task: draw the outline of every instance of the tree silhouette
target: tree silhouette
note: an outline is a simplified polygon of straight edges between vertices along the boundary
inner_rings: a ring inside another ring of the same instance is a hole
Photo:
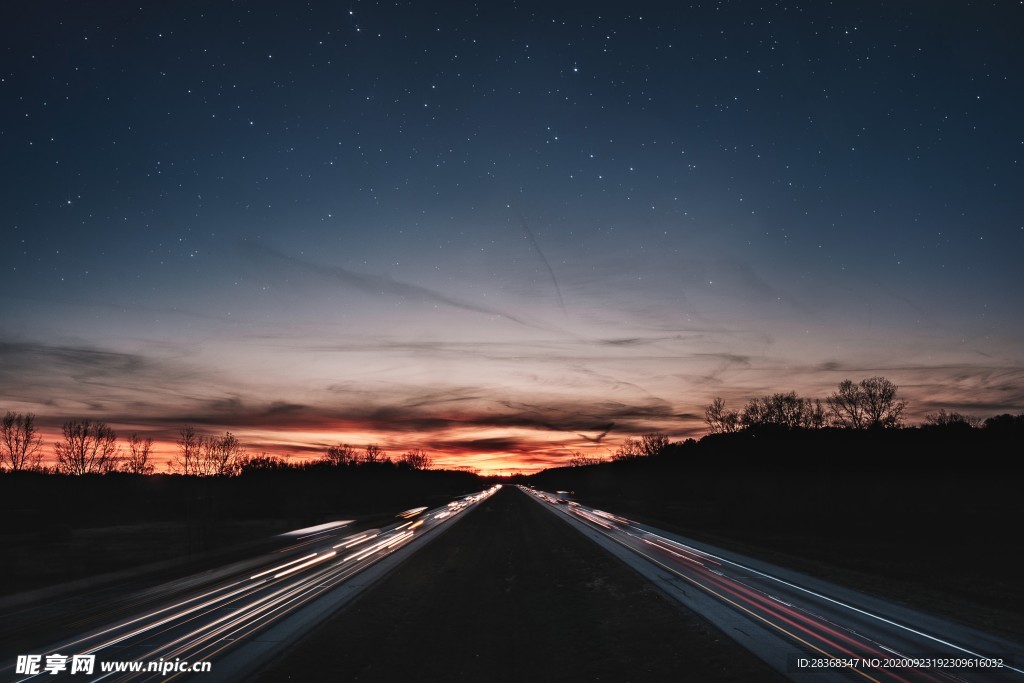
[[[632,460],[640,458],[645,455],[642,448],[641,442],[637,439],[628,436],[619,446],[612,456],[612,460],[619,461]]]
[[[185,426],[180,430],[178,442],[179,452],[171,466],[173,471],[186,475],[201,476],[223,476],[237,474],[245,456],[246,452],[237,438],[230,431],[221,437],[201,435],[191,426]]]
[[[259,456],[244,456],[238,461],[237,466],[238,473],[242,475],[266,472],[276,472],[287,470],[291,465],[281,457],[267,454],[262,452]]]
[[[826,399],[834,424],[840,427],[858,429],[898,427],[902,425],[902,415],[906,405],[904,400],[897,398],[898,387],[891,381],[881,376],[863,379],[858,385],[847,379],[841,382],[837,391]]]
[[[671,443],[665,434],[658,432],[644,433],[639,439],[627,437],[612,456],[613,460],[617,461],[630,460],[662,454]]]
[[[8,468],[12,471],[31,470],[39,467],[42,457],[41,449],[42,441],[35,423],[35,417],[32,413],[24,414],[8,411],[0,422],[0,468]]]
[[[324,461],[335,466],[349,466],[355,464],[359,458],[358,451],[348,444],[338,444],[328,448],[324,457]]]
[[[658,432],[650,432],[641,435],[641,448],[645,456],[650,456],[661,455],[669,446],[671,442],[665,434]]]
[[[360,462],[366,464],[370,464],[390,462],[387,453],[380,448],[377,444],[371,444],[366,446]]]
[[[902,415],[906,405],[905,401],[898,399],[896,395],[898,388],[894,383],[881,376],[867,379],[861,381],[860,385],[865,397],[865,401],[867,409],[868,427],[897,427],[902,425]]]
[[[206,476],[225,476],[237,473],[237,468],[245,454],[245,450],[241,445],[238,439],[229,431],[222,437],[207,436],[200,440],[200,469],[199,474]]]
[[[116,443],[116,435],[113,429],[103,422],[85,419],[81,420],[69,420],[63,424],[63,440],[54,444],[58,471],[66,474],[79,475],[99,473],[108,473],[117,469],[120,458]]]
[[[925,425],[934,427],[977,428],[981,426],[981,420],[976,417],[962,414],[956,411],[948,412],[943,408],[934,413],[925,416]]]
[[[398,462],[399,465],[410,469],[421,470],[430,469],[433,463],[432,457],[427,453],[421,449],[415,449],[406,452],[401,455]]]
[[[128,443],[128,452],[122,464],[122,470],[127,473],[148,475],[154,471],[154,466],[150,461],[150,454],[153,442],[152,438],[141,439],[136,433],[132,433],[129,438]]]
[[[171,469],[181,474],[188,475],[200,475],[200,449],[202,438],[192,426],[186,425],[179,432],[179,437],[178,441],[179,451],[171,465]]]
[[[852,380],[846,379],[839,384],[838,391],[829,396],[826,400],[835,424],[841,427],[856,429],[864,428],[866,419],[862,396],[859,388]]]
[[[992,432],[1008,434],[1017,431],[1024,431],[1024,412],[1015,416],[1008,413],[1004,413],[986,419],[983,424],[984,428]]]
[[[705,420],[711,433],[732,433],[737,431],[740,427],[740,416],[738,412],[726,409],[724,401],[721,397],[715,397],[713,401],[705,410]]]
[[[787,393],[778,393],[750,400],[740,416],[740,421],[744,427],[755,427],[769,425],[791,428],[819,428],[825,425],[825,412],[820,400],[799,397],[793,390]]]

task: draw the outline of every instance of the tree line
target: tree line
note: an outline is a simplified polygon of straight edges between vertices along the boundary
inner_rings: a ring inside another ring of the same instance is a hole
[[[795,391],[779,393],[751,399],[742,410],[729,410],[722,398],[717,397],[705,408],[705,421],[711,434],[734,433],[747,429],[767,427],[818,429],[828,426],[857,429],[901,426],[906,402],[898,397],[896,385],[884,377],[873,377],[856,384],[850,380],[845,380],[839,384],[838,390],[824,400],[799,397]],[[659,432],[649,432],[636,437],[627,437],[611,456],[613,462],[629,461],[665,454],[674,446],[666,434]],[[569,466],[582,467],[604,463],[604,458],[588,456],[579,451],[570,453]]]
[[[763,427],[818,429],[826,427],[859,430],[891,429],[905,427],[903,417],[907,403],[898,394],[898,386],[885,377],[875,376],[856,383],[848,379],[841,381],[835,392],[826,397],[824,401],[799,396],[793,391],[750,399],[743,409],[738,411],[727,409],[723,400],[718,396],[705,409],[705,421],[711,434],[730,433]],[[968,429],[983,428],[995,431],[1006,431],[1024,428],[1024,415],[1001,414],[982,420],[977,417],[942,409],[925,416],[922,428]]]
[[[868,429],[897,428],[903,426],[903,416],[907,402],[899,397],[897,385],[885,377],[878,376],[864,379],[857,383],[848,379],[841,381],[836,390],[823,401],[799,396],[793,391],[750,399],[741,411],[729,410],[719,396],[705,409],[705,421],[711,433],[729,433],[766,426],[815,429],[828,426],[849,429]]]
[[[0,470],[45,472],[72,475],[122,473],[146,475],[154,473],[155,467],[152,456],[153,439],[132,432],[123,446],[119,444],[116,432],[103,421],[84,419],[67,420],[62,426],[62,438],[53,445],[53,466],[43,466],[43,442],[35,415],[7,411],[0,424]],[[238,438],[229,431],[220,436],[201,433],[189,425],[180,429],[177,440],[177,451],[168,464],[168,472],[193,476],[230,476],[302,468],[311,466],[396,468],[416,470],[432,469],[433,457],[421,449],[408,450],[393,460],[378,444],[370,444],[360,451],[348,444],[331,445],[320,458],[310,463],[292,463],[281,457],[264,453],[251,456]]]
[[[710,434],[726,434],[765,428],[878,430],[904,427],[903,418],[907,403],[898,394],[898,386],[885,377],[875,376],[856,382],[846,379],[824,400],[799,396],[795,391],[751,398],[741,410],[728,409],[723,399],[717,396],[705,409],[704,416]],[[118,472],[150,475],[156,470],[152,458],[153,439],[130,434],[124,447],[118,444],[116,432],[104,422],[86,419],[70,420],[62,425],[62,439],[53,445],[54,466],[43,466],[43,443],[34,415],[8,411],[0,424],[0,471],[41,471],[75,475]],[[219,436],[199,433],[194,427],[185,426],[178,432],[177,451],[168,466],[169,472],[195,476],[228,476],[311,467],[390,467],[418,470],[433,469],[433,457],[421,449],[408,450],[394,459],[377,444],[370,444],[361,449],[345,443],[329,446],[317,460],[295,464],[281,457],[264,453],[251,456],[231,431]],[[1014,430],[1024,429],[1024,415],[998,415],[985,420],[942,409],[925,417],[924,428]],[[626,438],[611,456],[612,461],[628,461],[664,453],[674,445],[664,433],[654,432]],[[600,464],[604,459],[573,450],[567,464],[576,467]]]
[[[841,381],[836,390],[824,399],[801,397],[794,391],[751,398],[741,410],[728,409],[722,397],[715,397],[704,413],[709,434],[730,434],[763,429],[814,430],[827,428],[863,431],[891,430],[905,427],[903,418],[907,403],[898,393],[898,386],[886,377],[876,376],[856,382],[848,379]],[[1024,432],[1024,415],[1001,414],[983,420],[957,412],[941,409],[925,417],[921,430],[961,430],[984,429],[993,433]],[[636,437],[627,437],[609,457],[612,462],[630,461],[665,454],[680,446],[662,432],[649,432]],[[580,451],[571,451],[567,464],[571,467],[584,467],[605,462],[606,458],[587,455]]]

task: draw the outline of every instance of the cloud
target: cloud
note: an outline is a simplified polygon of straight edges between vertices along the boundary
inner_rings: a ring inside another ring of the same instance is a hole
[[[565,331],[524,316],[513,314],[505,310],[445,294],[423,286],[399,281],[384,275],[367,274],[335,266],[326,266],[290,256],[254,240],[244,240],[239,243],[239,248],[244,255],[256,262],[262,272],[285,272],[286,268],[297,270],[366,294],[391,296],[407,300],[437,304],[489,316],[497,316],[526,327],[565,334]]]
[[[281,454],[316,455],[334,441],[377,441],[389,449],[425,448],[456,463],[460,458],[475,462],[481,453],[500,454],[510,462],[562,462],[565,449],[607,453],[625,437],[660,430],[676,440],[703,433],[703,406],[718,394],[733,408],[758,395],[793,390],[805,396],[825,398],[841,380],[883,375],[895,382],[908,402],[907,421],[913,424],[942,407],[984,418],[1001,412],[1024,412],[1024,368],[1011,359],[974,354],[967,361],[873,364],[838,358],[796,360],[724,351],[688,351],[694,337],[669,336],[601,337],[593,341],[567,339],[530,342],[456,342],[376,339],[328,344],[318,340],[288,350],[304,358],[311,352],[320,364],[330,352],[393,354],[397,367],[422,366],[425,354],[443,361],[426,381],[357,373],[334,382],[278,384],[257,375],[233,375],[212,356],[203,361],[183,347],[149,345],[128,351],[70,342],[61,344],[9,339],[0,342],[0,408],[37,413],[41,424],[54,429],[69,417],[103,419],[125,433],[136,430],[172,444],[180,427],[190,424],[210,433],[232,431],[252,447]],[[445,372],[466,367],[488,369],[483,374]]]
[[[290,431],[335,430],[367,431],[402,434],[498,429],[577,435],[581,432],[591,432],[599,436],[582,438],[598,442],[614,427],[616,431],[637,432],[655,430],[661,423],[689,419],[690,414],[677,414],[665,400],[634,404],[614,401],[561,398],[556,397],[534,403],[484,397],[487,392],[481,388],[456,387],[447,393],[434,390],[409,396],[392,404],[367,403],[361,392],[351,396],[350,400],[316,404],[304,404],[280,400],[267,402],[237,396],[197,402],[190,408],[135,420],[152,425],[204,425],[231,428],[258,428]],[[119,414],[116,419],[129,419]]]
[[[557,302],[563,314],[567,314],[562,296],[562,292],[554,271],[539,245],[533,233],[522,214],[518,208],[513,207],[513,210],[528,241],[543,264],[548,272],[556,296]]]
[[[42,368],[59,368],[66,371],[77,381],[88,381],[96,378],[135,376],[141,374],[148,366],[146,360],[138,354],[117,352],[89,346],[55,345],[33,342],[15,342],[0,342],[0,380],[7,381],[16,378],[24,378],[39,373]]]
[[[34,404],[60,410],[84,411],[93,413],[111,409],[130,394],[141,388],[164,386],[159,383],[167,377],[167,368],[155,359],[142,354],[105,349],[90,345],[52,344],[28,341],[1,341],[0,346],[0,391],[5,400],[27,405]]]

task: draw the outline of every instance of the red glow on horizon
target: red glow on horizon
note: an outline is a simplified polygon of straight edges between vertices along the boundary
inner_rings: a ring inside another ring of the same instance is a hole
[[[220,436],[229,431],[240,440],[247,456],[251,457],[263,455],[280,458],[291,464],[311,463],[321,459],[331,445],[348,444],[360,454],[368,444],[377,444],[396,462],[405,451],[420,448],[416,444],[429,439],[431,435],[423,435],[423,439],[411,439],[405,444],[399,444],[379,434],[377,439],[367,433],[335,435],[322,432],[298,434],[293,431],[201,430],[196,431],[207,436]],[[459,470],[470,471],[483,476],[509,477],[518,474],[532,474],[547,468],[567,465],[569,454],[565,449],[552,450],[547,443],[537,440],[536,448],[517,452],[508,450],[487,452],[462,448],[457,444],[446,450],[423,449],[433,458],[432,469]],[[122,456],[126,455],[129,434],[136,433],[142,438],[153,438],[149,459],[155,474],[174,473],[176,460],[180,451],[177,434],[169,434],[165,431],[148,433],[143,429],[132,429],[123,425],[111,425],[116,431]],[[40,428],[42,440],[42,465],[49,468],[57,464],[53,446],[62,439],[61,428],[49,426]]]
[[[666,419],[663,425],[654,420],[634,423],[630,434],[624,425],[611,432],[587,431],[575,434],[568,425],[559,430],[533,420],[511,420],[515,426],[493,426],[502,421],[470,411],[462,415],[447,412],[435,422],[418,414],[410,420],[374,418],[375,422],[329,419],[313,410],[297,419],[293,415],[282,421],[260,420],[260,415],[242,411],[220,424],[192,425],[200,435],[219,437],[230,431],[241,443],[247,456],[272,456],[293,464],[308,463],[323,458],[329,446],[347,444],[360,453],[370,444],[379,446],[395,462],[407,451],[422,450],[432,458],[432,469],[465,470],[488,476],[528,475],[550,468],[568,466],[574,451],[594,460],[608,460],[625,438],[640,436],[636,432],[663,431],[674,442],[690,437],[699,438],[705,434],[704,421],[694,417],[682,422],[676,417]],[[148,422],[119,421],[106,423],[116,432],[122,455],[126,453],[130,434],[153,439],[150,459],[156,473],[171,473],[180,450],[178,440],[181,426],[151,416]],[[54,445],[63,439],[60,416],[36,416],[42,442],[42,464],[50,468],[56,464]],[[927,403],[903,416],[906,425],[920,424],[928,407]],[[741,398],[725,398],[728,407],[742,409]],[[952,400],[945,405],[957,407]]]

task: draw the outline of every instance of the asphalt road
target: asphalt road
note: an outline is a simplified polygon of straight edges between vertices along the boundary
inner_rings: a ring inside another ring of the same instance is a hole
[[[211,667],[193,677],[206,682],[245,680],[247,674],[280,652],[442,530],[467,510],[494,493],[498,486],[433,509],[420,508],[403,512],[395,522],[383,528],[350,533],[343,522],[293,532],[293,542],[277,552],[241,562],[221,571],[221,579],[199,590],[189,583],[183,583],[180,596],[128,618],[59,643],[30,648],[21,654],[38,658],[0,662],[0,681],[123,681],[171,680],[189,675],[194,665]],[[103,671],[103,667],[123,662],[146,667],[155,662],[157,669],[143,672]],[[89,661],[83,657],[94,657],[91,675],[80,669]]]
[[[444,535],[419,552],[249,680],[265,683],[340,681],[347,683],[524,683],[661,683],[683,681],[704,683],[779,682],[785,679],[701,618],[667,598],[649,582],[510,486],[482,503]]]
[[[562,494],[521,488],[536,501],[611,552],[685,605],[692,609],[793,681],[1024,681],[1024,646],[967,627],[782,568],[640,524],[623,517],[578,504]],[[949,552],[957,552],[952,542]]]

